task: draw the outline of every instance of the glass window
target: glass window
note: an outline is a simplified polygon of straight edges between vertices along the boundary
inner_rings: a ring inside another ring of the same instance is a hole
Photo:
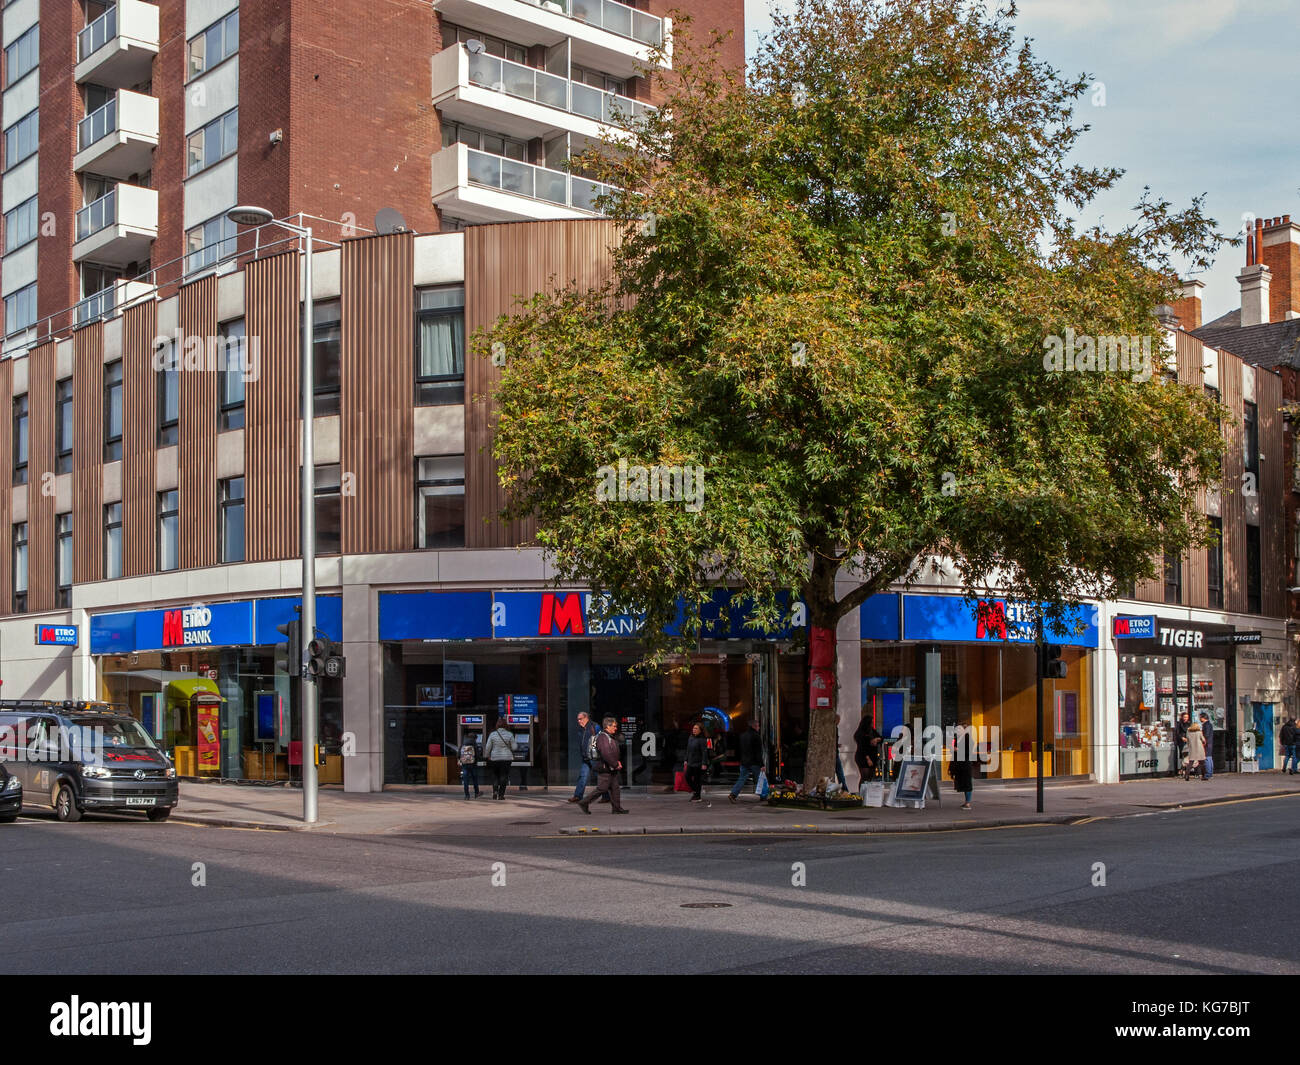
[[[465,502],[464,455],[417,458],[417,478],[416,546],[420,548],[442,548],[463,547],[465,543],[464,530]]]
[[[23,394],[13,399],[13,449],[14,459],[13,484],[28,484],[29,434],[29,417],[28,394]]]
[[[190,134],[187,138],[187,176],[191,176],[238,151],[238,109],[235,108]]]
[[[1166,551],[1164,555],[1164,568],[1165,602],[1169,604],[1181,604],[1182,592],[1182,562],[1179,556]]]
[[[1258,478],[1259,468],[1258,420],[1257,406],[1254,402],[1243,402],[1243,422],[1244,444],[1243,450],[1244,470]]]
[[[71,593],[71,586],[73,582],[73,544],[72,517],[71,513],[56,514],[56,606],[61,607],[70,607]]]
[[[193,273],[211,266],[223,258],[233,254],[237,249],[238,226],[223,214],[187,231],[186,237],[187,259],[186,272]]]
[[[170,338],[158,349],[156,365],[160,367],[156,372],[158,419],[157,442],[159,447],[177,444],[179,437],[179,352],[174,338]]]
[[[5,164],[6,170],[13,167],[36,152],[39,144],[39,109],[32,111],[5,130]]]
[[[55,413],[56,448],[56,473],[66,473],[72,470],[74,411],[72,385],[72,378],[67,378],[56,382]]]
[[[218,331],[223,343],[225,358],[219,374],[219,431],[242,428],[245,423],[245,375],[248,370],[245,325],[244,318],[219,324]]]
[[[442,405],[463,403],[464,397],[464,286],[422,289],[417,291],[416,357],[417,405]]]
[[[1262,609],[1261,534],[1259,526],[1247,524],[1246,529],[1246,577],[1247,613],[1260,614]]]
[[[1222,583],[1223,567],[1222,518],[1213,517],[1208,520],[1214,541],[1207,549],[1207,567],[1208,605],[1212,608],[1221,609],[1223,605],[1223,588]]]
[[[120,502],[104,505],[104,544],[105,552],[104,579],[116,579],[121,577],[123,573],[122,506]]]
[[[37,286],[34,282],[5,297],[5,335],[11,335],[32,326],[36,320],[36,306]]]
[[[34,196],[4,214],[4,249],[6,254],[36,239],[38,232],[38,197]]]
[[[339,465],[315,466],[315,546],[317,554],[339,554],[341,549],[341,469]]]
[[[37,66],[39,59],[39,24],[33,26],[5,49],[5,82],[6,88],[13,85]]]
[[[27,522],[13,524],[13,610],[20,613],[26,610],[28,583],[28,557]]]
[[[122,457],[123,419],[122,400],[123,394],[122,387],[123,376],[122,362],[119,360],[106,365],[104,372],[104,462],[119,461]]]
[[[240,477],[221,481],[219,499],[221,510],[221,556],[223,562],[239,562],[244,560],[245,549],[244,542],[244,478]]]
[[[222,62],[238,50],[238,10],[234,10],[188,42],[188,80],[198,76]]]
[[[176,570],[179,564],[178,491],[173,490],[158,493],[158,571]]]
[[[341,372],[341,301],[335,299],[313,303],[313,362],[314,384],[314,412],[316,416],[340,413]]]

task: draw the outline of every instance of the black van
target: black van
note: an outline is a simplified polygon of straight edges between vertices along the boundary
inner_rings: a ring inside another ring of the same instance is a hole
[[[0,823],[9,823],[16,820],[21,810],[22,802],[22,791],[20,779],[15,775],[8,772],[5,762],[0,761]]]
[[[129,716],[92,709],[69,709],[53,703],[43,708],[0,706],[0,757],[4,757],[9,771],[20,779],[24,808],[51,807],[59,821],[75,822],[87,811],[144,812],[150,821],[165,821],[178,801],[178,785],[173,764],[140,724]]]

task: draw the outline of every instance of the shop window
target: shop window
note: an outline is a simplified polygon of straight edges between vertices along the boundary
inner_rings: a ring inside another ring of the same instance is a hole
[[[1246,609],[1248,613],[1257,614],[1262,612],[1261,538],[1260,527],[1256,525],[1246,525]]]
[[[464,403],[464,286],[418,289],[417,296],[416,337],[416,405],[444,405]]]
[[[317,554],[339,554],[341,547],[341,474],[339,465],[315,466],[315,549]]]
[[[56,382],[55,408],[56,450],[56,474],[68,473],[72,470],[73,447],[73,424],[74,414],[72,384],[71,377]]]
[[[1208,602],[1209,607],[1219,609],[1223,608],[1223,587],[1222,583],[1223,567],[1222,518],[1213,517],[1208,520],[1215,542],[1207,547],[1207,568]]]
[[[176,342],[173,338],[167,340],[156,355],[157,418],[158,422],[157,443],[160,448],[177,444],[179,437],[179,355]]]
[[[73,534],[71,513],[63,513],[56,516],[56,605],[61,608],[71,607],[71,587],[73,580]]]
[[[315,416],[338,414],[340,410],[341,382],[341,300],[335,299],[313,303],[313,400]]]
[[[1182,598],[1182,561],[1180,556],[1167,551],[1164,554],[1164,600],[1166,604],[1180,605]]]
[[[247,343],[244,318],[219,324],[218,330],[225,357],[223,365],[219,372],[218,392],[219,396],[219,432],[241,428],[245,425],[246,373],[249,369],[247,359]]]
[[[178,490],[173,490],[158,493],[158,571],[176,570],[179,565],[179,521]]]
[[[17,485],[26,484],[28,480],[29,417],[28,394],[23,394],[13,399],[13,450],[14,456],[13,483]]]
[[[122,459],[123,424],[123,376],[122,361],[118,360],[107,365],[104,371],[104,410],[103,414],[104,434],[104,463]]]
[[[244,477],[239,477],[220,481],[219,498],[221,513],[221,556],[223,562],[239,562],[245,560],[245,532]]]
[[[28,529],[27,522],[13,524],[13,589],[12,608],[15,613],[24,613],[27,608],[28,576]]]
[[[116,579],[121,577],[123,572],[122,506],[120,502],[104,505],[104,579]]]
[[[416,544],[418,548],[455,548],[464,546],[465,496],[464,455],[417,458],[417,489]]]

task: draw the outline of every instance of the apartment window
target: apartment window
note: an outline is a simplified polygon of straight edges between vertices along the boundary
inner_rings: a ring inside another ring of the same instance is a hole
[[[188,42],[188,80],[198,76],[211,69],[236,52],[238,48],[238,10],[235,10],[206,29]]]
[[[339,554],[341,547],[341,478],[340,465],[315,466],[315,549],[317,554]]]
[[[464,546],[465,490],[464,455],[418,457],[416,474],[417,488],[416,545],[420,548],[448,548]]]
[[[37,286],[34,282],[5,297],[5,331],[8,336],[28,328],[36,322],[36,306]]]
[[[158,570],[163,571],[176,570],[179,564],[179,524],[178,489],[158,493]]]
[[[1164,572],[1165,600],[1166,604],[1180,605],[1182,598],[1182,562],[1181,557],[1166,551],[1164,555]]]
[[[19,485],[28,483],[29,438],[29,399],[27,393],[13,399],[13,451],[14,457],[13,484]]]
[[[123,575],[122,503],[118,502],[104,505],[104,579],[117,579]]]
[[[244,486],[244,477],[239,477],[221,481],[219,487],[219,500],[221,512],[221,556],[223,562],[239,562],[244,560],[245,554],[244,533],[245,529]]]
[[[458,123],[442,123],[442,138],[443,148],[461,142],[474,149],[524,162],[528,161],[526,142],[501,135],[465,126]]]
[[[5,168],[10,169],[37,151],[39,140],[39,109],[30,112],[5,130]]]
[[[187,258],[186,269],[188,273],[194,273],[214,264],[224,257],[233,254],[237,248],[238,226],[223,214],[187,231],[186,237]]]
[[[15,613],[26,612],[28,585],[28,557],[27,522],[13,524],[13,595],[12,608]]]
[[[37,66],[39,59],[39,24],[32,27],[5,49],[5,88],[11,87]]]
[[[1223,608],[1223,557],[1222,534],[1222,518],[1212,517],[1208,522],[1215,541],[1207,547],[1207,568],[1208,604],[1210,608],[1219,609]]]
[[[1257,614],[1262,612],[1261,534],[1259,526],[1247,524],[1246,529],[1246,593],[1247,603],[1246,608],[1248,613]]]
[[[526,50],[523,46],[508,42],[500,38],[463,27],[443,22],[441,37],[444,48],[453,47],[458,44],[464,44],[471,40],[476,40],[482,43],[486,54],[522,64],[526,64]]]
[[[103,415],[104,437],[104,463],[122,459],[123,421],[123,376],[122,361],[118,360],[105,366],[104,375],[104,410]]]
[[[187,136],[187,176],[191,176],[236,152],[238,148],[238,109],[236,108],[219,117]]]
[[[225,361],[219,373],[219,431],[242,428],[245,423],[245,374],[248,369],[245,326],[244,318],[219,324],[218,329],[225,355]]]
[[[157,401],[157,441],[159,448],[177,444],[179,437],[179,356],[175,339],[168,339],[158,350],[156,377]]]
[[[597,89],[609,93],[626,96],[626,80],[612,77],[601,72],[574,65],[571,69],[571,80]]]
[[[337,299],[313,303],[313,340],[314,412],[316,416],[340,413],[341,367],[341,301]]]
[[[1248,401],[1243,403],[1243,425],[1244,443],[1243,450],[1244,470],[1258,478],[1259,470],[1258,415],[1256,404]]]
[[[38,232],[38,197],[34,196],[4,214],[4,249],[7,254],[36,239]]]
[[[56,605],[61,608],[71,607],[71,587],[73,579],[73,544],[72,517],[71,513],[56,514],[56,549],[55,558],[56,580]]]
[[[71,377],[56,382],[55,405],[56,473],[63,474],[71,471],[73,458],[73,436],[74,414],[72,383]]]
[[[442,405],[463,403],[464,397],[464,286],[421,289],[417,291],[416,344],[417,405]]]

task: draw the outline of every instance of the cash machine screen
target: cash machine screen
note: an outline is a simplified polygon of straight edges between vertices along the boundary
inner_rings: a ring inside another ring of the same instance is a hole
[[[527,732],[517,731],[515,737],[517,752],[515,756],[516,761],[526,762],[531,760],[530,743],[530,737]]]

